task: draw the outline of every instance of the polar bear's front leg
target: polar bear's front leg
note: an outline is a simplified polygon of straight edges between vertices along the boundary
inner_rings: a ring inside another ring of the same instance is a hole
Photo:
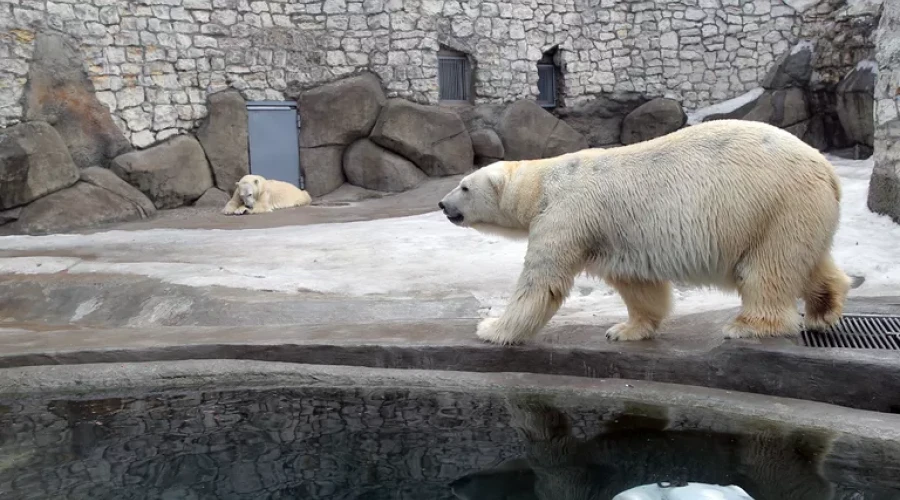
[[[479,324],[476,333],[478,337],[492,343],[507,345],[522,343],[533,338],[547,323],[558,310],[568,295],[574,283],[574,278],[580,268],[577,249],[558,244],[545,245],[530,238],[528,249],[523,270],[514,293],[506,309],[500,318],[487,318]]]
[[[239,192],[239,188],[236,188],[231,198],[222,211],[222,214],[227,215],[240,215],[239,210],[243,204]]]

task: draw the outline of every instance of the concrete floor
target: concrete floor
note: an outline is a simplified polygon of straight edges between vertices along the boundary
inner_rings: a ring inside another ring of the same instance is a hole
[[[184,286],[140,276],[120,274],[68,274],[64,270],[51,274],[0,274],[0,368],[42,365],[222,358],[392,368],[494,372],[530,372],[598,378],[622,378],[702,386],[819,401],[863,409],[900,413],[900,357],[894,352],[813,349],[797,346],[794,340],[724,341],[719,331],[736,309],[681,315],[668,322],[658,340],[634,343],[608,343],[603,332],[613,323],[602,318],[589,324],[554,321],[534,344],[511,348],[483,344],[473,336],[482,305],[474,297],[457,294],[344,296],[311,292],[285,293],[206,286]],[[413,191],[385,197],[347,187],[319,200],[315,206],[256,216],[226,217],[214,209],[184,209],[162,212],[157,218],[84,231],[167,229],[257,229],[410,216],[434,211],[438,200],[458,182],[458,178],[433,179]],[[900,297],[870,297],[851,300],[848,311],[900,314]],[[0,259],[34,255],[27,252],[0,249]],[[68,250],[59,255],[91,260],[91,251],[82,249],[75,255]],[[53,256],[53,251],[41,250],[40,256]]]

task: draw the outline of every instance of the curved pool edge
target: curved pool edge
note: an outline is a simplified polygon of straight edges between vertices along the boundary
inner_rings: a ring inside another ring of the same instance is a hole
[[[477,372],[520,372],[595,378],[619,378],[698,386],[815,401],[872,411],[900,414],[900,355],[895,351],[880,351],[804,348],[782,338],[763,341],[723,341],[697,331],[647,342],[607,343],[593,326],[567,326],[554,328],[540,341],[525,346],[505,347],[485,344],[472,337],[473,320],[357,324],[293,325],[246,327],[171,327],[67,330],[35,332],[4,333],[0,348],[0,368],[95,363],[121,363],[207,359],[255,360],[306,364]]]
[[[325,389],[370,394],[401,391],[433,398],[453,398],[454,394],[482,400],[495,400],[511,406],[536,404],[566,412],[588,407],[606,415],[631,415],[665,423],[667,430],[699,430],[734,434],[767,433],[789,439],[799,433],[828,444],[820,465],[828,478],[855,483],[865,480],[900,491],[900,474],[895,474],[900,463],[900,416],[808,401],[701,387],[623,379],[606,379],[523,373],[483,373],[322,365],[240,360],[186,360],[159,362],[86,364],[59,366],[50,365],[0,369],[0,410],[14,412],[23,405],[31,407],[53,406],[65,401],[112,401],[139,398],[206,393],[249,393],[278,391],[298,397]]]

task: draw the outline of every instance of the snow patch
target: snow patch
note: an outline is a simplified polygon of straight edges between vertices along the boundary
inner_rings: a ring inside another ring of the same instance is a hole
[[[858,62],[855,68],[856,71],[867,71],[877,73],[878,69],[878,65],[876,61],[869,59],[865,59],[867,60],[862,60]]]
[[[708,116],[716,114],[728,113],[732,112],[749,103],[757,99],[764,93],[764,89],[760,87],[754,89],[734,98],[706,107],[696,110],[688,115],[687,125],[695,125],[700,123]]]
[[[813,52],[814,50],[814,45],[811,41],[805,40],[799,40],[792,48],[790,54],[794,55],[802,51],[806,51]]]
[[[309,291],[348,297],[375,295],[402,297],[474,297],[480,302],[483,314],[496,317],[505,307],[522,267],[527,243],[492,237],[452,225],[438,212],[416,216],[373,221],[245,230],[175,230],[113,231],[83,235],[18,236],[0,237],[0,248],[28,252],[33,256],[0,258],[0,273],[108,273],[144,276],[175,284],[198,287],[214,286],[286,292]],[[841,223],[834,242],[834,257],[847,274],[866,277],[862,286],[850,293],[855,296],[897,295],[900,285],[900,263],[896,249],[900,247],[900,228],[887,217],[871,213],[865,205],[873,160],[854,161],[830,157],[841,179],[843,193]],[[602,282],[579,275],[569,299],[554,319],[579,322],[599,322],[627,315],[620,297]],[[677,289],[675,296],[675,315],[734,308],[741,304],[736,294],[706,289]],[[187,304],[147,303],[145,321],[177,316]],[[57,256],[66,250],[92,254],[92,260]],[[90,306],[77,313],[88,314]],[[43,251],[56,256],[40,256]]]

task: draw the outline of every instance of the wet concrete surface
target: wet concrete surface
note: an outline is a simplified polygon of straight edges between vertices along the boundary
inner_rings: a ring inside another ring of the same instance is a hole
[[[614,343],[605,340],[607,324],[587,325],[551,324],[535,343],[506,348],[481,342],[473,335],[478,319],[422,319],[414,304],[403,319],[396,308],[390,321],[360,321],[301,324],[226,326],[130,326],[115,328],[84,325],[66,330],[59,325],[34,329],[33,322],[7,323],[0,331],[0,367],[65,364],[114,363],[198,359],[235,359],[368,367],[493,372],[531,372],[598,378],[621,378],[693,385],[825,402],[855,408],[900,414],[900,357],[893,351],[817,349],[798,346],[790,339],[769,339],[761,341],[725,340],[716,332],[733,311],[689,315],[672,320],[657,340]],[[352,319],[354,307],[344,304],[341,309]]]

